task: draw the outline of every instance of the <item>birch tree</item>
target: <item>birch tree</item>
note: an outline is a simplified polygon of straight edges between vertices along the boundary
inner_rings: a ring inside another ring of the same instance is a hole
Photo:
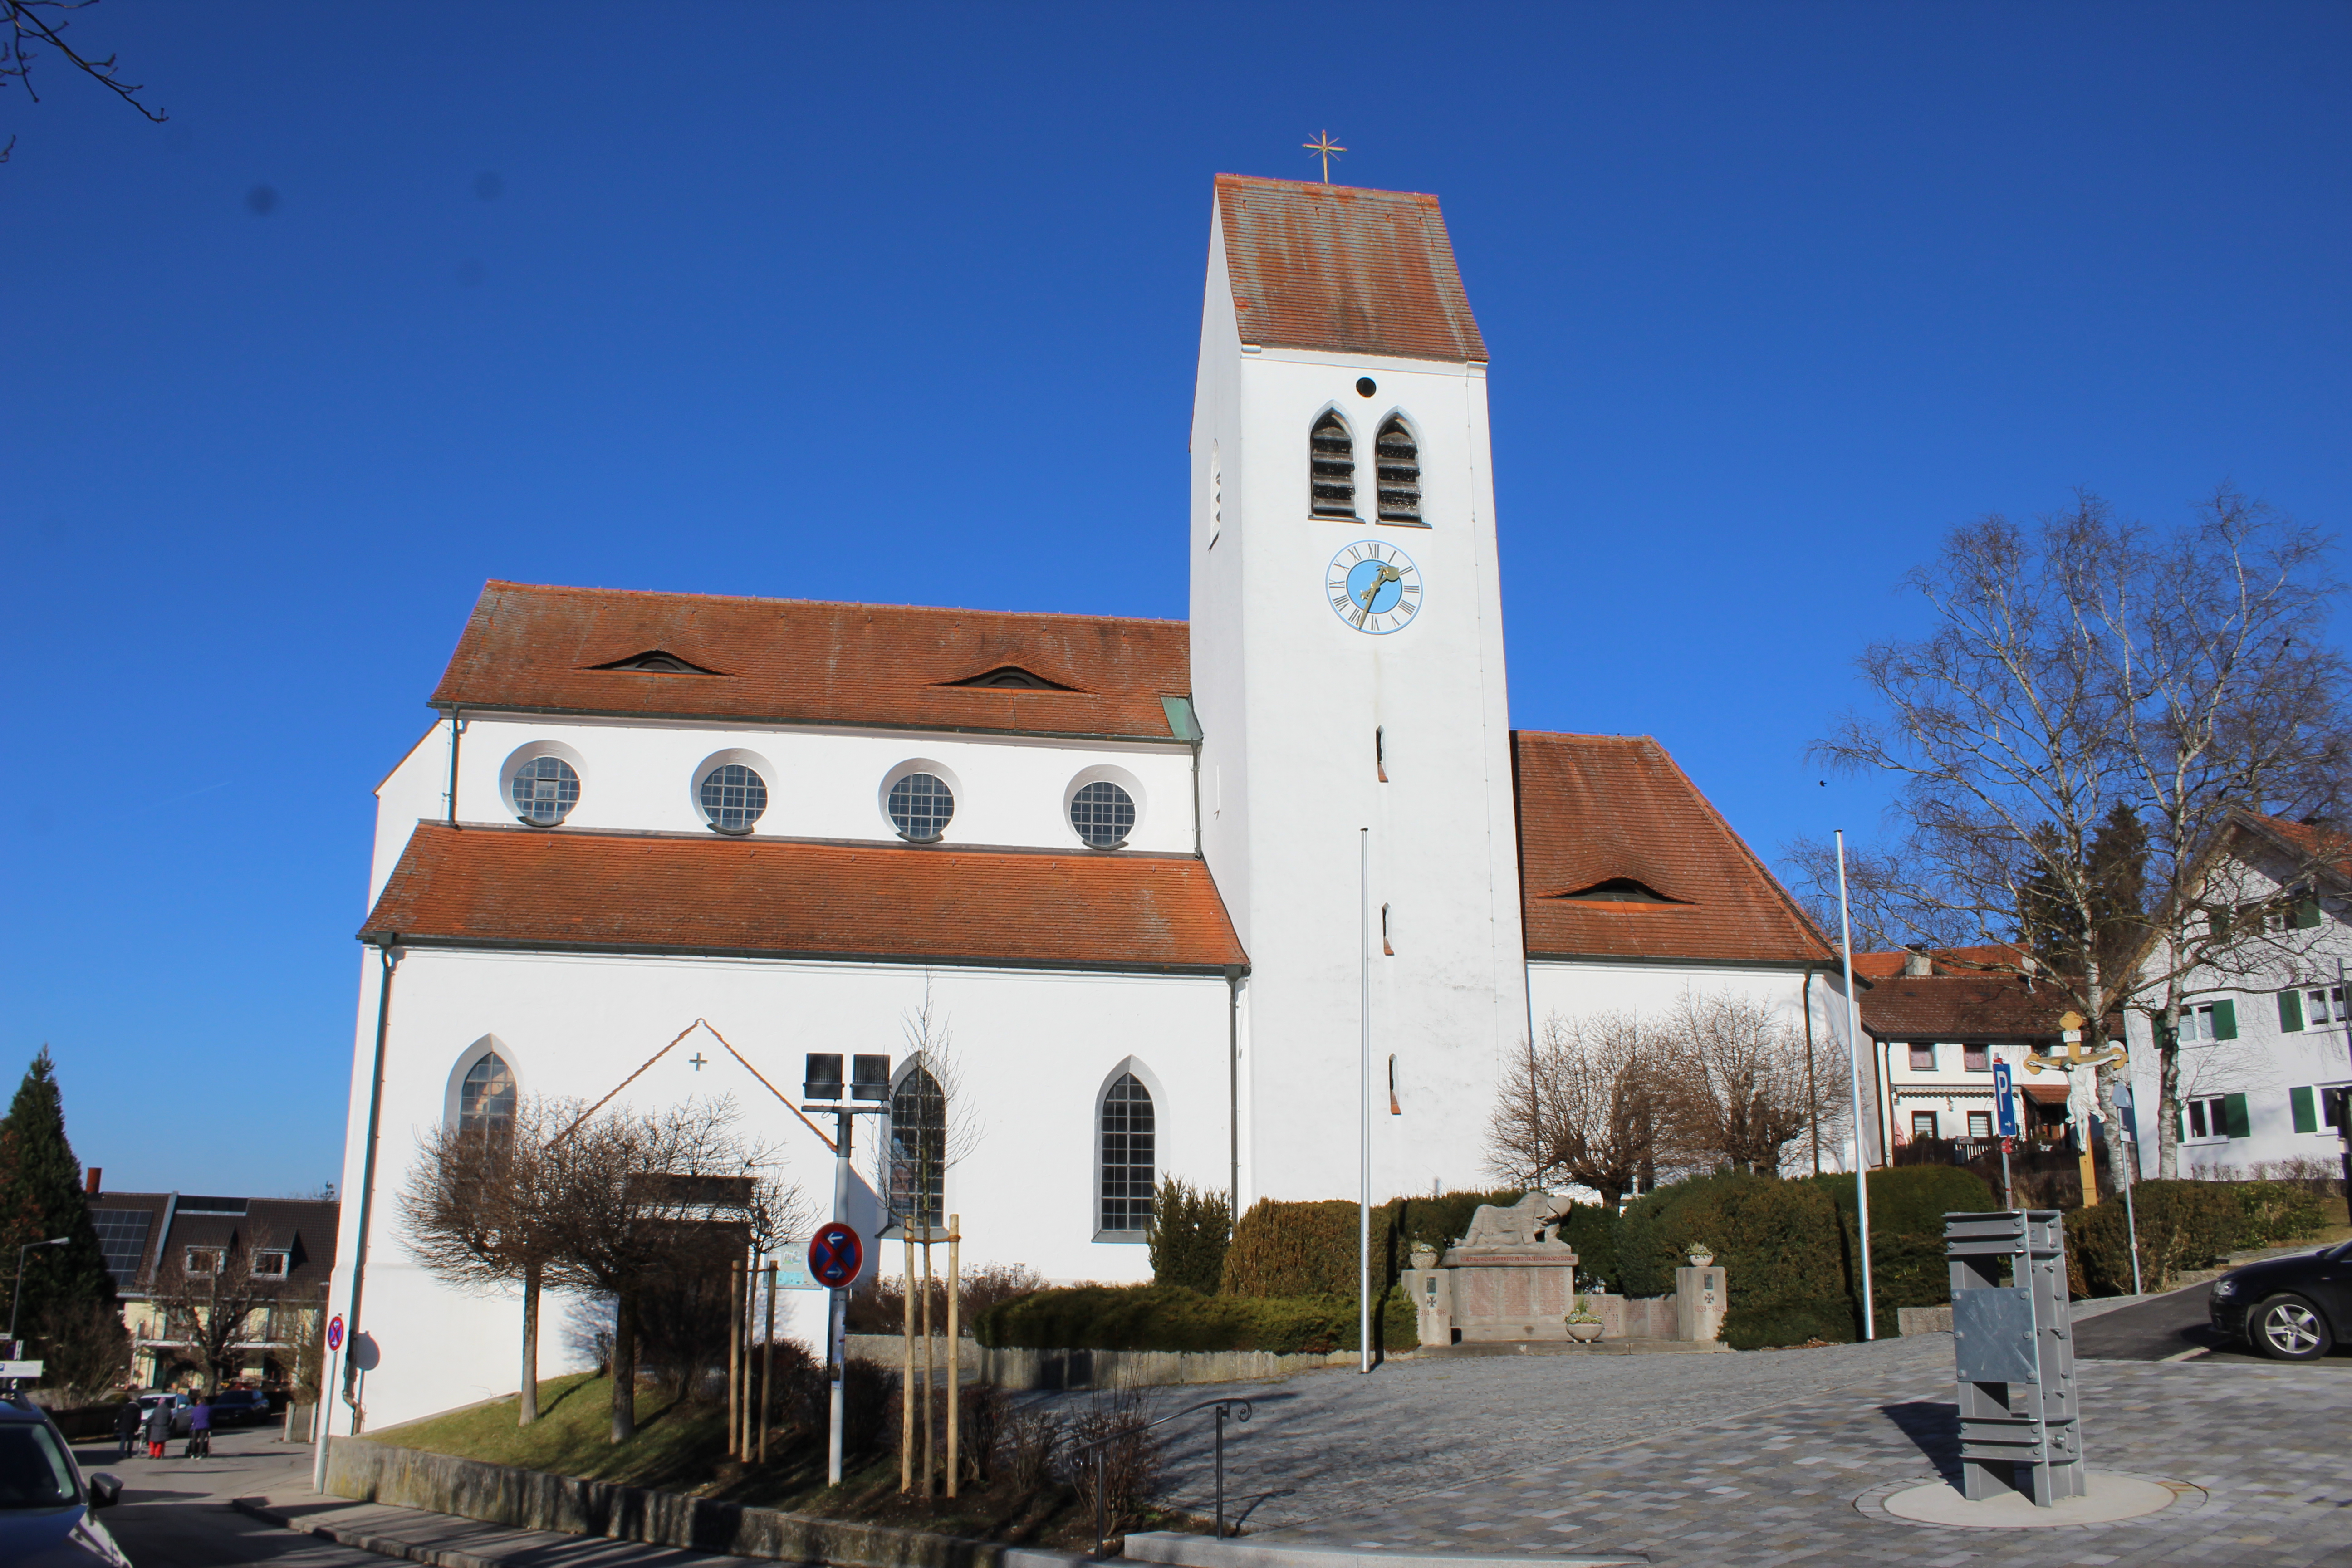
[[[2149,1018],[2159,1058],[2159,1168],[2175,1170],[2181,1009],[2200,989],[2244,990],[2309,949],[2280,908],[2304,897],[2316,861],[2291,870],[2284,885],[2255,889],[2221,849],[2240,826],[2258,818],[2331,822],[2340,809],[2347,742],[2345,659],[2320,635],[2340,587],[2327,570],[2328,540],[2225,486],[2201,503],[2190,523],[2165,532],[2121,521],[2095,495],[2028,528],[1996,514],[1952,531],[1935,562],[1905,579],[1926,626],[1918,639],[1874,643],[1856,661],[1874,704],[1844,717],[1813,751],[1832,767],[1890,777],[1898,786],[1890,841],[1859,847],[1851,863],[1858,937],[1868,946],[2006,947],[1979,968],[2038,975],[2091,1021],[2137,1010]],[[2120,834],[2138,840],[2139,886],[2132,900],[2118,900],[2113,859],[2098,851]],[[1835,888],[1830,847],[1803,840],[1790,849],[1818,902]],[[2109,1068],[2095,1088],[2112,1163],[2124,1158]]]

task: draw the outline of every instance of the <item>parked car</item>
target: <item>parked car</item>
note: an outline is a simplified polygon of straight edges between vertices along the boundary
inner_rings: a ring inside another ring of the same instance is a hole
[[[129,1560],[94,1514],[120,1500],[120,1480],[103,1472],[84,1478],[68,1443],[46,1413],[21,1397],[0,1398],[0,1561],[15,1568],[130,1568]]]
[[[211,1396],[213,1426],[216,1428],[254,1425],[267,1421],[271,1414],[270,1402],[267,1394],[258,1390],[233,1389],[219,1392]]]
[[[154,1391],[139,1395],[143,1419],[145,1413],[159,1403],[170,1403],[173,1408],[171,1431],[173,1436],[185,1436],[191,1430],[192,1400],[184,1394],[169,1391]]]
[[[2210,1322],[2217,1331],[2249,1342],[2261,1353],[2282,1360],[2313,1360],[2326,1355],[2336,1342],[2352,1335],[2352,1241],[2318,1252],[2265,1260],[2234,1269],[2212,1284],[2210,1300]]]

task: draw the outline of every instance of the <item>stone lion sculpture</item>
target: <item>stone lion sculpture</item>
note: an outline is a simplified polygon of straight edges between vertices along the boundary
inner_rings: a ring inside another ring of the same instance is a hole
[[[1536,1246],[1550,1239],[1551,1222],[1568,1214],[1572,1206],[1569,1199],[1538,1191],[1528,1193],[1509,1207],[1481,1204],[1475,1211],[1467,1231],[1458,1245],[1465,1247],[1489,1246]]]

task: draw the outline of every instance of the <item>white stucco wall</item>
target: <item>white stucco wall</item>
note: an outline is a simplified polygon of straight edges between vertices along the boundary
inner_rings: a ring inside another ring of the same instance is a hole
[[[514,1390],[519,1379],[520,1298],[462,1296],[422,1273],[405,1255],[394,1202],[425,1131],[446,1111],[452,1067],[485,1036],[494,1035],[525,1092],[601,1099],[697,1017],[706,1018],[778,1088],[797,1099],[804,1051],[908,1053],[899,1025],[924,995],[921,969],[742,961],[513,954],[408,949],[394,979],[362,1318],[383,1355],[365,1389],[369,1424],[381,1426]],[[1096,1103],[1110,1078],[1129,1058],[1154,1093],[1159,1171],[1222,1188],[1228,1162],[1227,988],[1223,979],[939,969],[928,973],[936,1016],[950,1027],[982,1133],[971,1156],[949,1175],[946,1207],[961,1215],[968,1263],[1024,1263],[1053,1279],[1142,1279],[1150,1272],[1144,1247],[1094,1240]],[[635,1082],[619,1103],[655,1108],[691,1096],[732,1094],[750,1134],[768,1143],[821,1215],[829,1207],[834,1164],[824,1146],[708,1036],[698,1031]],[[331,1300],[347,1311],[358,1233],[376,997],[373,955],[362,981],[344,1182],[345,1218]],[[859,1125],[856,1170],[874,1179],[877,1118]],[[812,1342],[822,1334],[819,1316],[789,1328]],[[552,1367],[556,1310],[549,1315],[547,1366]]]

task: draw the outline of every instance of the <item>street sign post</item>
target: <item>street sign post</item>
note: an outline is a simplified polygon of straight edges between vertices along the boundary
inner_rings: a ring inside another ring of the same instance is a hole
[[[811,1275],[828,1288],[845,1289],[852,1286],[862,1271],[864,1258],[862,1239],[855,1229],[845,1223],[834,1220],[819,1227],[810,1242],[809,1268]]]
[[[1997,1129],[2001,1143],[2002,1201],[2005,1207],[2012,1204],[2010,1154],[2012,1141],[2019,1133],[2011,1068],[2005,1060],[1995,1058],[1993,1066]]]
[[[331,1318],[326,1332],[326,1343],[330,1352],[338,1351],[341,1348],[345,1334],[344,1319],[340,1313]]]

